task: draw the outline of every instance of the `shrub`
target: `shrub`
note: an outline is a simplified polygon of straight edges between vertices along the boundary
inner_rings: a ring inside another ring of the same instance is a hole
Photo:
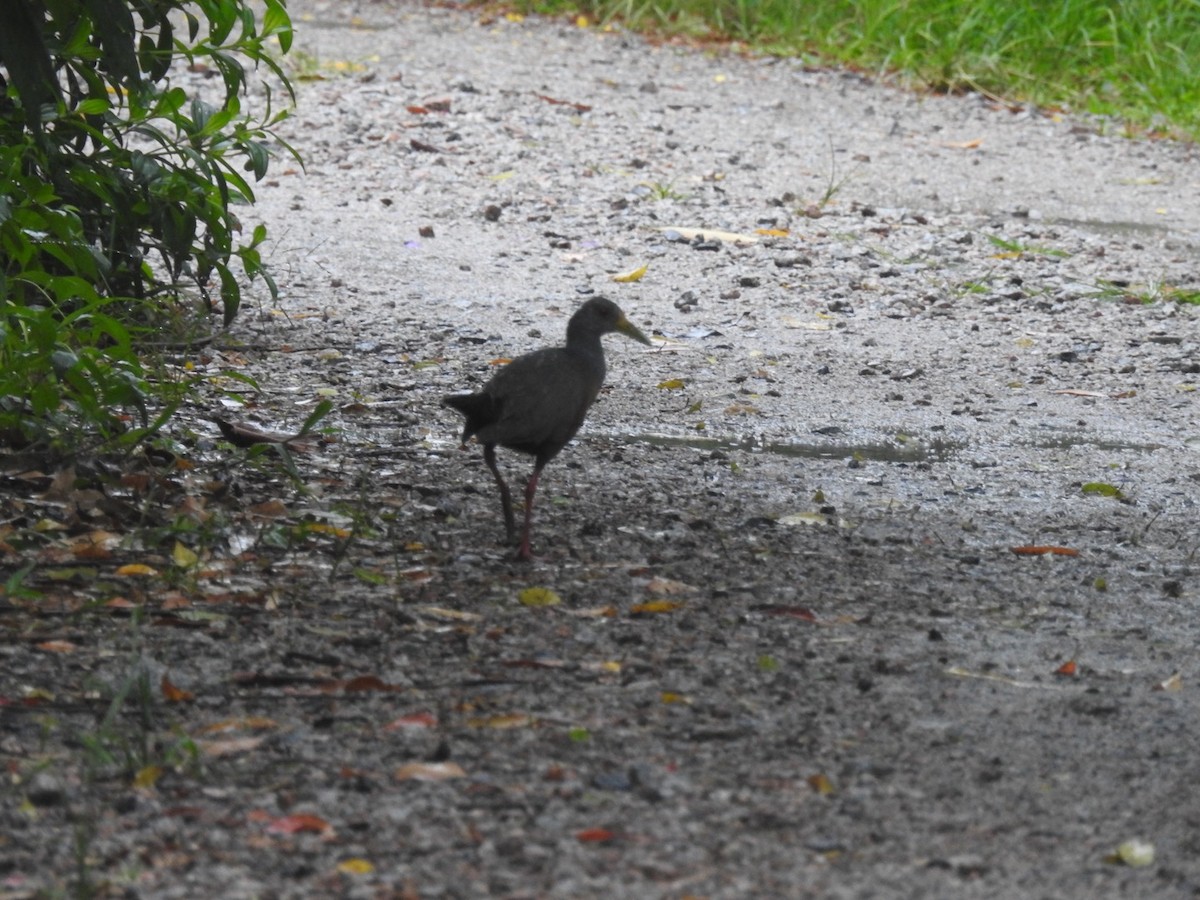
[[[270,83],[264,79],[266,109],[259,118],[242,111],[241,100],[248,94],[248,65],[266,70],[294,101],[289,81],[273,56],[275,38],[282,53],[291,46],[291,23],[282,0],[3,0],[0,4],[0,334],[0,442],[78,447],[84,437],[132,442],[151,431],[141,339],[219,302],[226,326],[236,317],[242,295],[233,260],[247,278],[263,277],[273,296],[276,288],[258,253],[266,232],[260,224],[242,244],[233,207],[254,201],[250,180],[262,179],[269,165],[268,141],[288,110],[272,111]],[[172,83],[171,73],[184,65],[219,73],[223,100],[205,100]],[[181,396],[155,380],[154,395],[168,411]],[[137,413],[141,426],[127,431],[118,413]]]

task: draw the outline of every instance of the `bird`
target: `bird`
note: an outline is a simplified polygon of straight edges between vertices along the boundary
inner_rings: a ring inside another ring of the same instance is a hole
[[[511,493],[496,463],[496,445],[534,456],[534,468],[525,485],[524,520],[516,559],[527,561],[532,559],[530,536],[535,493],[542,470],[579,431],[604,382],[606,367],[601,337],[615,331],[649,346],[652,342],[630,321],[615,302],[598,295],[584,302],[568,321],[565,346],[540,349],[518,357],[499,370],[478,392],[446,395],[442,402],[466,417],[461,440],[464,447],[473,435],[483,448],[483,457],[499,489],[509,544],[515,542],[516,530]]]

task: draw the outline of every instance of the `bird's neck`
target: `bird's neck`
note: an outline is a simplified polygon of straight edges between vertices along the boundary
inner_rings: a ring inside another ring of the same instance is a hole
[[[573,327],[574,323],[569,323],[567,333],[566,347],[567,351],[585,360],[603,375],[605,370],[605,360],[600,336],[588,330]]]

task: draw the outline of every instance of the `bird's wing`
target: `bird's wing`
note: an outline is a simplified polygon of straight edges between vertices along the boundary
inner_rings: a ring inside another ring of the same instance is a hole
[[[499,443],[512,442],[534,444],[545,442],[565,444],[579,428],[599,388],[586,365],[560,348],[551,348],[518,358],[497,373],[488,389],[502,399],[499,419],[493,425],[495,438]]]

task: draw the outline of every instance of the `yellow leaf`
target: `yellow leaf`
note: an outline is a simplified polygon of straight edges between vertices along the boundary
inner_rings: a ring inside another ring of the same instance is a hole
[[[580,15],[576,17],[575,23],[578,28],[588,28],[590,24],[588,17],[584,15]]]
[[[302,526],[305,531],[330,535],[339,539],[344,539],[350,537],[352,533],[351,530],[332,525],[324,522],[309,522]]]
[[[358,875],[363,875],[373,873],[375,869],[372,863],[365,859],[359,858],[350,858],[338,863],[337,870],[345,874]]]
[[[992,258],[996,259],[1005,260],[1020,259],[1023,255],[1021,251],[1008,251],[995,254],[992,254]]]
[[[828,777],[823,773],[819,773],[814,775],[809,776],[807,780],[809,785],[817,793],[823,796],[833,795],[835,792],[834,786]]]
[[[522,14],[515,12],[509,12],[504,15],[506,19],[511,22],[518,23],[523,22],[524,18]]]
[[[685,604],[679,601],[661,600],[657,600],[639,604],[636,604],[630,608],[630,615],[654,614],[671,612],[682,608]]]
[[[180,542],[176,540],[172,553],[172,557],[175,564],[181,568],[190,568],[196,565],[199,561],[198,555]]]
[[[120,576],[153,576],[158,574],[157,570],[149,566],[142,564],[127,564],[117,569],[116,574]]]
[[[488,728],[500,730],[506,730],[525,727],[530,727],[535,724],[535,718],[527,714],[511,713],[468,719],[466,724],[473,728]]]
[[[674,378],[660,382],[657,386],[658,389],[667,390],[679,390],[686,386],[686,381],[679,378]]]
[[[665,704],[687,704],[692,701],[685,696],[676,692],[665,691],[661,693],[661,702]]]
[[[543,587],[529,587],[519,592],[518,599],[521,604],[531,607],[541,607],[557,605],[562,602],[561,597],[551,589]]]
[[[786,229],[760,228],[755,230],[755,233],[763,236],[782,237],[787,237],[791,233]]]
[[[620,283],[628,283],[640,281],[648,270],[648,265],[643,265],[628,272],[612,276],[612,281]]]
[[[146,789],[153,788],[159,778],[163,775],[164,771],[162,767],[155,765],[147,765],[139,770],[136,774],[133,780],[133,787],[141,789]]]

